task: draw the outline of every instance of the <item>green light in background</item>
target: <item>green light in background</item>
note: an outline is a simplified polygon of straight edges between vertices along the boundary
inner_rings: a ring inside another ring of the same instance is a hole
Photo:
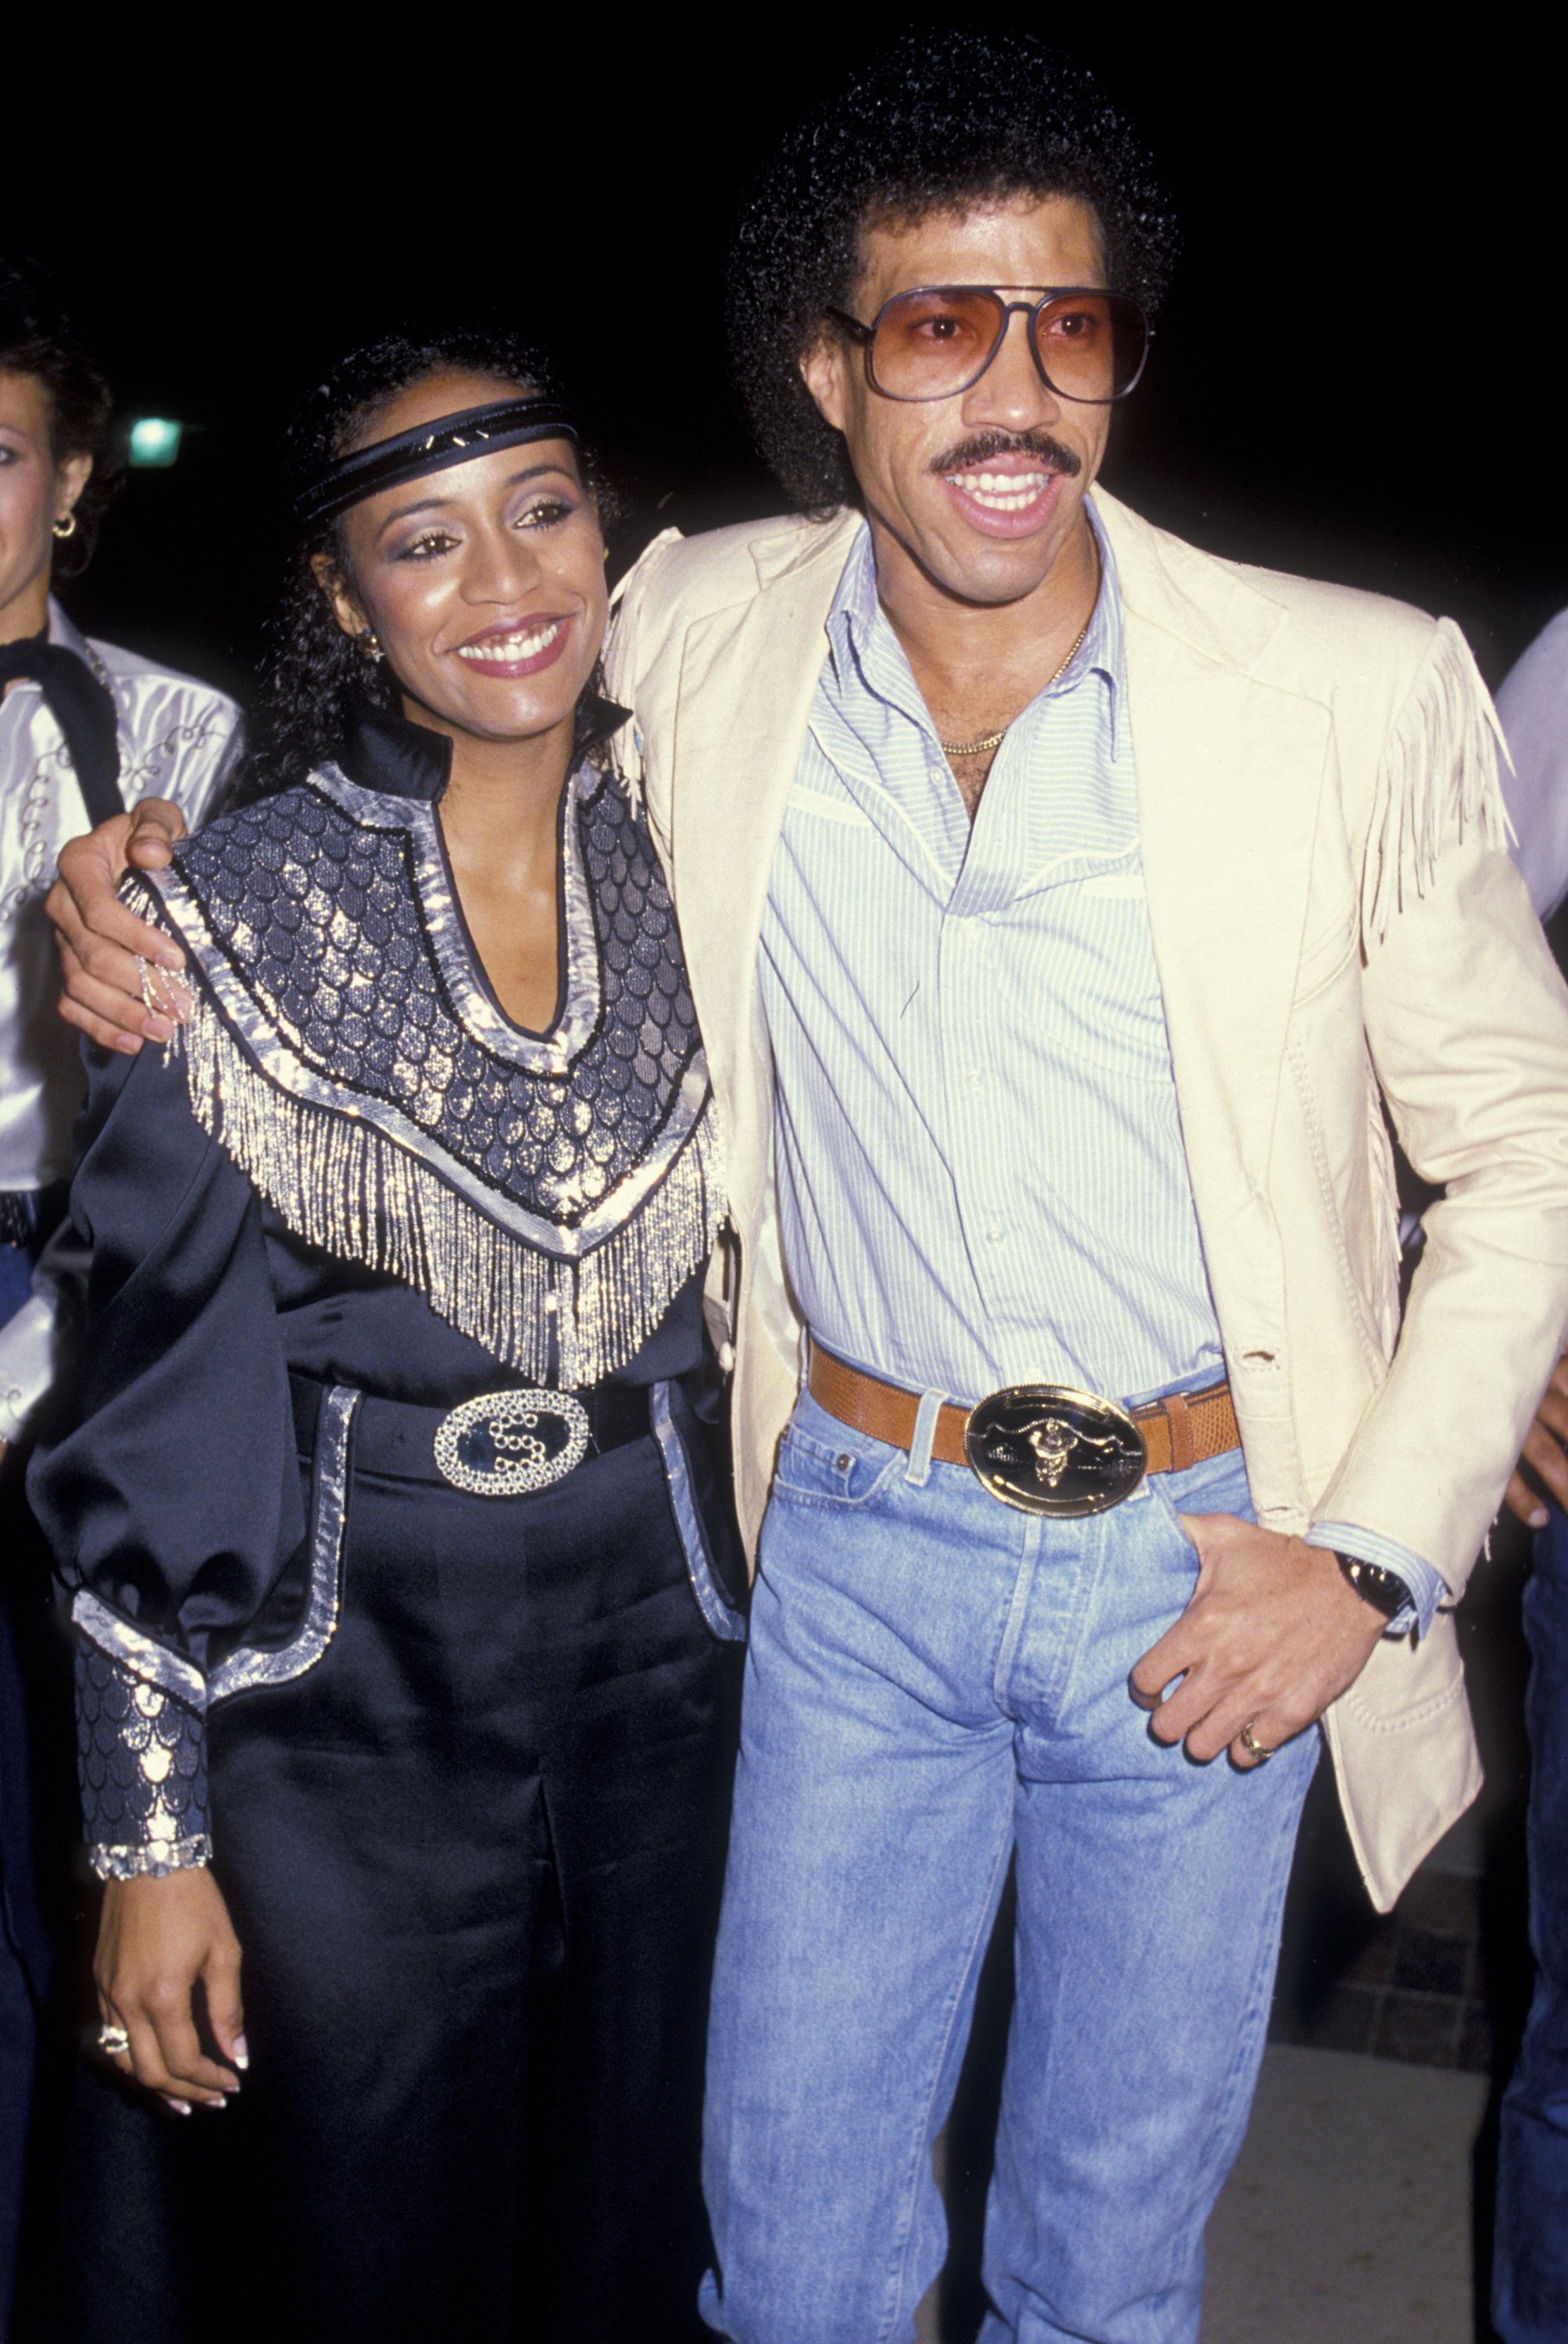
[[[178,454],[182,433],[181,423],[168,419],[148,416],[137,418],[131,423],[128,446],[129,464],[136,468],[166,468],[174,465]]]

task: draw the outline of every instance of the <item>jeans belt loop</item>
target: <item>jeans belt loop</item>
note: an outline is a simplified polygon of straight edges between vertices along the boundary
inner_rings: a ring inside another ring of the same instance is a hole
[[[933,1458],[933,1450],[940,1412],[948,1397],[943,1389],[928,1389],[921,1396],[909,1450],[909,1460],[905,1476],[908,1486],[923,1488],[929,1484]]]

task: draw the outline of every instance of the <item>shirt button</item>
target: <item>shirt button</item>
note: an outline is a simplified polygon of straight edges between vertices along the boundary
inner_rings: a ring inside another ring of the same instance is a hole
[[[1002,1243],[1006,1232],[1000,1225],[992,1224],[986,1232],[987,1241],[993,1245]]]
[[[965,1080],[967,1088],[972,1091],[978,1091],[983,1086],[985,1077],[981,1069],[973,1067],[966,1071]]]

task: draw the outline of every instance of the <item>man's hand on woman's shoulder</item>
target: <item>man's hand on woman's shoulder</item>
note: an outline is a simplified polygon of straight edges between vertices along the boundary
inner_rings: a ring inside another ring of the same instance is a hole
[[[158,980],[170,1014],[162,1015],[143,998],[140,961],[161,972],[178,972],[185,956],[167,934],[145,923],[118,900],[118,886],[128,868],[163,868],[187,827],[177,805],[150,798],[68,844],[59,855],[58,876],[45,906],[56,929],[66,981],[60,1014],[96,1044],[134,1056],[145,1039],[166,1043],[190,1009],[185,988],[166,975]]]

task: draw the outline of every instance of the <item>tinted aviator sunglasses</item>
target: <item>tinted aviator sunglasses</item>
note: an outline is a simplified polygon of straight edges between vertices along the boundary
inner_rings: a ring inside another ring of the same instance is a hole
[[[933,286],[899,292],[882,305],[869,325],[834,307],[828,313],[865,352],[869,380],[879,392],[896,400],[916,401],[956,396],[978,381],[997,355],[1015,311],[1029,318],[1029,346],[1043,383],[1057,395],[1079,403],[1108,404],[1127,396],[1137,385],[1147,359],[1151,330],[1139,303],[1126,296],[1094,288],[1002,288],[982,286]],[[1040,298],[1031,302],[1006,299],[1006,290],[1037,290]]]

